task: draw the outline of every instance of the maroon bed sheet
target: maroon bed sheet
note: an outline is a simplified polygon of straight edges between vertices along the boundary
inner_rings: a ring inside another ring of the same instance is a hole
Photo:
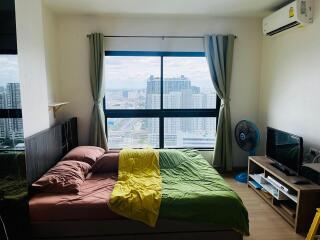
[[[29,208],[31,221],[45,221],[78,220],[95,220],[118,219],[123,218],[110,210],[109,211],[107,203],[109,201],[112,191],[117,180],[117,173],[106,173],[104,174],[89,174],[86,179],[86,180],[81,186],[79,193],[75,194],[65,194],[43,193],[35,194],[29,201]]]

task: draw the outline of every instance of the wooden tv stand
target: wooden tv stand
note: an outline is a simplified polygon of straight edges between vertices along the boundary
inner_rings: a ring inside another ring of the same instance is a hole
[[[248,186],[252,189],[262,198],[279,214],[294,228],[297,233],[307,233],[309,229],[316,211],[316,208],[320,208],[320,185],[315,184],[310,182],[309,184],[294,184],[293,181],[297,178],[307,179],[295,176],[288,176],[284,173],[271,165],[273,161],[263,156],[251,156],[248,160]],[[260,181],[263,190],[256,189],[251,183],[254,179],[256,183]],[[273,182],[272,179],[277,180],[284,188]],[[290,190],[286,192],[285,188]],[[271,180],[268,176],[272,178]]]

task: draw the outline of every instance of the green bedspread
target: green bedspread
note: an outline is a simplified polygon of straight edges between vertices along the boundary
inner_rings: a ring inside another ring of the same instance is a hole
[[[249,235],[249,223],[247,211],[238,195],[231,189],[223,179],[197,151],[193,150],[169,150],[160,150],[160,170],[162,181],[162,197],[159,218],[164,219],[186,220],[188,221],[212,223],[215,225],[228,228],[233,229],[245,235]]]

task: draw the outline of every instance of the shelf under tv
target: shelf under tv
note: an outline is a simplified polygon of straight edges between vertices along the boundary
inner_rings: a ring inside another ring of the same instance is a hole
[[[308,231],[317,207],[320,205],[320,186],[314,183],[299,185],[294,183],[297,176],[289,176],[272,165],[273,161],[263,156],[255,156],[253,157],[249,157],[248,164],[248,186],[252,189],[263,199],[294,228],[297,233],[305,233]],[[255,185],[260,185],[259,189]],[[258,184],[252,184],[253,181]]]
[[[297,194],[295,191],[293,194],[285,191],[276,185],[266,177],[265,177],[264,173],[259,173],[261,174],[250,174],[249,177],[262,186],[264,190],[270,194],[279,201],[286,200],[290,199],[296,203],[297,203]]]

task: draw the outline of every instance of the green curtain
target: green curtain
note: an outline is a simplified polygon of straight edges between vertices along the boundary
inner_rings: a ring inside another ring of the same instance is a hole
[[[104,35],[100,33],[93,33],[89,35],[90,55],[89,65],[90,67],[90,80],[92,93],[94,104],[92,113],[90,130],[89,141],[89,145],[98,146],[107,149],[107,143],[105,127],[105,120],[102,103],[103,103],[104,92],[103,79],[104,55]]]
[[[214,153],[213,163],[219,165],[223,171],[232,171],[232,140],[231,129],[230,106],[230,87],[232,67],[234,42],[235,36],[231,35],[212,35],[210,36],[205,36],[204,47],[205,45],[205,51],[209,67],[212,81],[217,94],[221,100],[220,110],[219,115]]]

